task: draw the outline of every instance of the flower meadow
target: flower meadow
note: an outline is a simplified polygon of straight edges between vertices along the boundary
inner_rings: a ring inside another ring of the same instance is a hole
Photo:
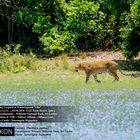
[[[128,140],[138,140],[140,137],[140,89],[119,89],[109,90],[91,89],[83,88],[74,90],[70,89],[61,88],[63,89],[43,88],[0,88],[0,105],[27,105],[32,106],[37,105],[42,106],[40,105],[53,106],[75,106],[78,110],[77,112],[73,112],[74,114],[74,118],[72,118],[70,122],[64,123],[24,123],[20,125],[27,127],[28,126],[47,126],[51,130],[64,130],[71,131],[71,133],[66,132],[64,133],[60,133],[52,132],[50,138],[49,136],[43,137],[38,136],[36,137],[26,137],[26,139],[37,139],[44,140],[48,139],[57,140],[64,140],[68,139],[75,140],[109,140],[107,139],[114,140],[121,140],[119,139]],[[19,126],[19,124],[20,123],[0,123],[1,126],[6,124],[6,126]],[[12,140],[18,139],[19,140],[25,139],[24,137],[14,136],[16,137],[8,137]],[[2,139],[7,139],[5,138],[2,137]]]

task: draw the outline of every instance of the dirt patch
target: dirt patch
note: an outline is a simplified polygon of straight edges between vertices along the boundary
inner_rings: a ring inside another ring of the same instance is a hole
[[[102,60],[100,59],[109,60],[126,60],[126,59],[121,52],[117,51],[118,52],[108,51],[98,51],[96,52],[91,52],[83,53],[79,53],[78,59],[79,57],[79,59],[90,60]],[[140,52],[139,55],[134,59],[136,60],[140,60]]]

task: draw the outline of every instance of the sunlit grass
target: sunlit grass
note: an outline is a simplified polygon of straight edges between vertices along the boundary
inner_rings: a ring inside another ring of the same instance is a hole
[[[67,55],[62,55],[61,57],[44,60],[37,60],[32,66],[38,64],[37,70],[32,70],[21,73],[4,73],[0,74],[0,105],[35,105],[42,106],[40,105],[53,106],[74,106],[80,109],[80,112],[75,112],[75,122],[69,125],[67,123],[66,125],[58,123],[56,126],[59,128],[68,129],[72,128],[73,132],[71,136],[69,135],[65,138],[63,134],[54,135],[55,139],[66,139],[70,139],[74,140],[81,139],[86,140],[94,138],[98,140],[98,138],[102,139],[106,138],[107,139],[134,139],[140,137],[140,136],[137,132],[139,131],[140,105],[140,77],[136,78],[124,76],[119,73],[120,81],[118,82],[112,83],[113,79],[110,75],[104,74],[98,75],[98,79],[102,81],[101,83],[96,83],[91,75],[90,79],[87,85],[85,82],[85,73],[82,71],[78,72],[78,73],[74,71],[74,67],[75,63],[77,63],[76,59],[71,60],[67,58]],[[30,124],[33,126],[37,124]]]
[[[38,87],[47,89],[51,88],[56,89],[93,89],[117,89],[129,88],[134,89],[140,89],[140,78],[127,77],[125,76],[120,75],[120,80],[121,81],[112,83],[113,79],[114,78],[107,74],[102,74],[98,76],[98,80],[99,79],[103,82],[99,83],[96,83],[93,78],[92,75],[87,85],[85,82],[85,76],[84,72],[81,72],[77,73],[71,70],[55,69],[52,70],[44,72],[30,72],[15,74],[4,74],[0,75],[0,87],[3,88],[13,88],[36,88]]]
[[[37,69],[26,70],[26,72],[13,74],[9,72],[1,73],[0,76],[0,88],[39,88],[37,87],[48,89],[63,89],[90,89],[94,90],[95,89],[111,89],[111,90],[127,88],[128,89],[136,89],[134,88],[140,89],[140,78],[127,77],[122,75],[119,73],[120,80],[121,81],[112,83],[113,79],[114,78],[107,74],[102,74],[97,77],[102,81],[101,83],[97,83],[93,80],[93,76],[91,76],[89,81],[87,85],[85,82],[85,72],[81,71],[77,73],[74,70],[74,68],[75,64],[79,63],[79,59],[78,61],[76,57],[71,58],[66,55],[68,54],[62,54],[62,55],[55,58],[49,58],[44,60],[35,58],[34,62],[30,57],[31,66],[36,68]],[[20,56],[21,57],[23,62],[26,57],[26,55],[25,58],[24,57],[20,55]],[[15,59],[17,56],[13,58],[18,62],[19,62],[20,58],[19,60]]]
[[[61,140],[70,139],[74,140],[81,139],[92,139],[94,138],[98,140],[98,136],[101,139],[118,139],[128,140],[128,138],[133,139],[137,139],[140,135],[136,132],[139,131],[140,105],[140,78],[135,78],[123,76],[119,74],[120,78],[119,82],[112,83],[113,78],[107,74],[102,74],[97,77],[103,82],[101,83],[96,83],[91,76],[88,84],[85,83],[85,75],[82,71],[78,73],[74,72],[72,65],[68,69],[64,69],[63,64],[60,60],[57,60],[56,64],[51,61],[47,62],[48,66],[46,71],[40,71],[36,72],[30,71],[22,73],[12,74],[12,73],[0,75],[0,105],[30,105],[39,106],[43,105],[50,106],[74,106],[80,109],[80,111],[75,113],[75,118],[74,123],[70,123],[70,125],[58,123],[56,125],[58,129],[72,129],[73,131],[72,135],[67,135],[67,138],[64,138],[64,135],[60,133],[56,135],[54,135],[55,139],[63,139]],[[36,126],[36,124],[30,124],[30,126]],[[53,125],[51,122],[49,125]],[[48,124],[44,124],[44,125],[48,126]]]

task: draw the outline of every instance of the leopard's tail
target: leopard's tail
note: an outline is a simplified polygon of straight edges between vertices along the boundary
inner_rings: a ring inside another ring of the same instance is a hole
[[[120,73],[126,76],[131,76],[136,78],[137,76],[135,74],[131,74],[125,73],[119,68]]]

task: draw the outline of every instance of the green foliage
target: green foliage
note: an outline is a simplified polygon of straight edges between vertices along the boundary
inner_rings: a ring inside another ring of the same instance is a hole
[[[76,38],[76,45],[78,49],[94,49],[97,44],[98,44],[99,40],[100,31],[103,29],[103,25],[100,23],[104,20],[105,16],[103,12],[99,11],[100,4],[95,4],[95,3],[91,1],[83,1],[76,0],[78,1],[72,1],[66,8],[65,6],[65,11],[67,11],[67,19],[65,23],[65,29],[75,34]]]
[[[12,48],[14,45],[12,44],[10,45],[6,45],[6,49],[5,50],[3,49],[0,50],[0,59],[1,57],[0,66],[0,72],[11,72],[15,73],[22,72],[28,70],[37,70],[38,68],[37,59],[36,61],[36,56],[32,53],[31,53],[28,55],[21,55],[19,52],[20,46],[21,48],[20,44],[15,45],[15,47],[14,49]]]
[[[21,44],[20,52],[25,53],[29,53],[31,49],[35,53],[40,54],[45,53],[51,55],[57,55],[65,52],[69,53],[73,53],[79,50],[90,51],[101,49],[119,49],[122,44],[123,52],[127,58],[131,59],[136,56],[139,50],[139,31],[140,26],[139,7],[139,0],[46,0],[25,0],[20,0],[12,1],[6,0],[8,1],[1,1],[0,8],[0,25],[1,23],[0,32],[0,45],[4,46],[7,44]],[[130,46],[136,46],[135,49]]]
[[[57,17],[58,21],[58,25],[54,27],[50,28],[40,37],[40,41],[42,42],[45,47],[44,46],[44,51],[53,55],[56,55],[61,53],[66,52],[72,53],[76,51],[78,46],[77,47],[77,42],[80,42],[80,38],[84,38],[83,42],[79,43],[79,49],[84,49],[85,46],[83,45],[86,41],[87,44],[89,44],[91,39],[87,41],[88,35],[92,32],[97,35],[99,35],[98,34],[102,28],[102,26],[100,23],[100,21],[104,19],[104,15],[103,12],[99,11],[98,10],[100,6],[99,4],[95,4],[94,2],[84,1],[74,0],[76,1],[70,1],[69,3],[65,3],[65,5],[63,1],[61,1],[60,6],[62,7],[65,18],[59,19],[59,17]],[[97,41],[95,41],[93,45],[92,43],[92,49],[97,43]],[[95,37],[94,35],[92,38],[92,40],[94,36]],[[63,6],[62,4],[63,2]]]
[[[65,29],[67,29],[68,30],[76,33],[79,34],[86,32],[93,31],[91,30],[96,30],[99,28],[95,28],[97,24],[98,21],[99,23],[99,18],[104,17],[104,15],[103,13],[98,11],[100,5],[98,4],[96,4],[92,2],[84,1],[85,0],[80,1],[76,0],[78,1],[72,1],[69,5],[68,3],[66,7],[65,5],[65,9],[64,9],[66,13],[67,17],[67,19],[65,25]]]
[[[126,16],[126,20],[127,26],[125,26],[125,27],[121,29],[122,34],[121,35],[124,41],[122,45],[122,51],[124,54],[128,59],[132,59],[137,56],[139,51],[140,51],[140,13],[139,15],[140,11],[140,2],[139,0],[135,0],[135,1],[132,5],[130,11],[130,13]]]
[[[76,51],[76,47],[74,43],[75,39],[73,34],[70,33],[65,31],[66,32],[58,32],[57,28],[55,27],[50,30],[50,34],[49,35],[45,34],[40,38],[40,39],[44,45],[45,46],[44,49],[45,52],[52,55],[57,55],[63,52],[75,53],[74,52]]]
[[[102,11],[108,14],[112,14],[118,16],[119,16],[124,12],[129,11],[130,4],[135,0],[96,0],[101,3],[101,7]]]
[[[100,33],[99,39],[99,43],[97,48],[100,49],[107,49],[116,50],[120,49],[120,47],[122,43],[122,38],[120,37],[120,33],[119,29],[125,26],[124,21],[125,21],[124,14],[124,13],[129,11],[130,7],[130,1],[126,0],[98,0],[96,1],[100,3],[100,9],[105,15],[105,20],[102,22],[103,28]]]
[[[32,30],[34,33],[41,34],[48,30],[48,29],[52,27],[51,21],[51,17],[49,16],[39,16],[37,20],[38,21],[34,23]]]
[[[114,49],[118,47],[119,40],[118,37],[118,33],[119,35],[117,28],[117,17],[114,15],[108,15],[107,17],[106,15],[106,20],[104,21],[106,21],[104,25],[103,29],[100,34],[100,42],[99,42],[101,50],[102,49],[106,49],[106,48],[110,49]]]

